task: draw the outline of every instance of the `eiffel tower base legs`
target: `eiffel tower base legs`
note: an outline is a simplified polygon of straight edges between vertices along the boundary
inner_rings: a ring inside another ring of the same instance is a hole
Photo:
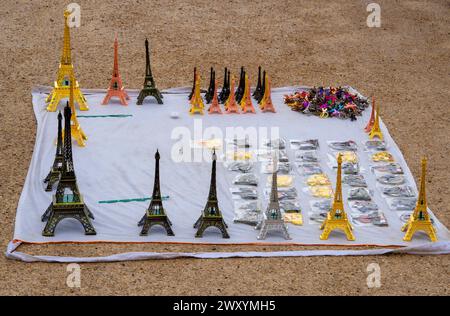
[[[273,231],[281,231],[285,239],[288,240],[292,239],[289,234],[287,228],[287,226],[282,222],[272,223],[264,221],[262,221],[257,225],[256,229],[260,229],[260,232],[257,237],[258,240],[265,240],[268,232]]]
[[[320,235],[320,239],[322,240],[326,240],[330,237],[329,236],[332,231],[337,229],[341,230],[346,234],[347,240],[352,241],[356,240],[355,239],[354,234],[353,236],[352,228],[349,223],[347,223],[331,224],[326,221],[324,221],[319,229],[323,230],[322,234]]]
[[[203,237],[203,234],[206,229],[211,226],[216,227],[222,232],[222,237],[225,238],[230,238],[230,237],[226,229],[228,227],[227,225],[222,218],[218,219],[212,219],[201,216],[200,217],[196,222],[194,225],[194,228],[198,228],[195,237],[199,238]]]
[[[147,236],[149,231],[153,225],[154,226],[159,225],[165,228],[166,232],[168,236],[175,236],[171,227],[172,223],[170,221],[167,216],[148,217],[147,215],[143,215],[145,216],[139,221],[138,226],[143,226],[143,227],[140,234],[142,236]]]
[[[48,237],[53,237],[56,227],[60,221],[66,218],[72,218],[78,220],[82,225],[85,231],[85,235],[96,235],[96,232],[94,228],[89,219],[89,217],[93,218],[92,214],[87,207],[84,208],[77,211],[70,211],[70,212],[58,210],[53,209],[53,204],[51,204],[42,217],[42,221],[48,220],[42,234],[43,236]]]
[[[426,233],[429,237],[432,242],[436,242],[437,238],[435,229],[430,220],[430,222],[421,223],[419,222],[414,222],[405,224],[402,228],[402,231],[406,233],[403,239],[405,241],[411,241],[414,234],[418,231],[422,231]]]
[[[145,98],[149,96],[151,96],[155,98],[158,104],[163,104],[163,100],[162,99],[163,97],[161,93],[155,89],[156,90],[148,90],[144,89],[142,90],[141,90],[139,95],[137,99],[137,105],[142,105]]]

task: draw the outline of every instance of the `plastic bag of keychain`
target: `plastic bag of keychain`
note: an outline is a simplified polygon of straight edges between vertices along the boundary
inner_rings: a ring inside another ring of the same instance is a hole
[[[359,159],[356,153],[352,151],[336,152],[333,151],[327,155],[328,157],[328,166],[333,169],[337,169],[337,157],[341,152],[343,161],[342,164],[342,172],[344,175],[347,174],[357,174],[363,171],[365,171],[360,167],[359,163]]]
[[[307,176],[305,179],[305,184],[308,186],[330,186],[331,184],[331,182],[329,178],[326,174],[322,173],[318,174],[316,174]]]
[[[262,142],[262,146],[266,148],[275,149],[281,150],[286,148],[286,140],[283,138],[277,138],[273,139],[264,139]]]
[[[247,173],[251,172],[254,168],[254,162],[248,161],[229,161],[225,160],[224,163],[225,168],[229,171],[236,172]]]
[[[303,191],[308,194],[314,198],[323,199],[330,199],[332,198],[334,194],[331,185],[318,185],[316,186],[310,186],[303,188]]]
[[[384,185],[402,185],[407,184],[407,181],[404,175],[398,174],[391,174],[387,173],[387,174],[378,175],[376,178],[377,184]]]
[[[238,200],[234,202],[234,215],[233,222],[245,224],[255,226],[257,225],[260,219],[262,214],[261,209],[260,200],[252,201],[248,201]]]
[[[298,197],[298,193],[296,188],[294,187],[278,187],[278,198],[280,202],[286,200],[290,200],[297,199]],[[264,190],[264,195],[267,201],[270,198],[271,188],[267,186]]]
[[[295,151],[298,150],[304,151],[307,150],[317,150],[319,147],[319,143],[318,139],[301,140],[297,140],[293,139],[289,141],[290,144],[290,148]]]
[[[296,162],[310,163],[319,161],[318,155],[316,150],[296,150],[294,153],[294,158]]]
[[[409,197],[408,198],[402,197],[397,197],[395,198],[386,198],[386,201],[390,209],[394,211],[413,211],[416,206],[417,200],[418,199]]]
[[[364,148],[363,150],[370,153],[373,152],[382,151],[386,151],[387,149],[386,143],[384,141],[375,139],[373,140],[362,141],[363,147]]]
[[[414,198],[417,196],[415,191],[411,186],[407,185],[392,185],[388,186],[379,184],[377,182],[377,187],[380,191],[383,197],[388,198]]]
[[[399,163],[393,162],[395,163],[388,163],[372,164],[370,168],[370,170],[374,173],[376,177],[378,177],[382,175],[389,174],[403,175],[405,173],[404,172],[402,168]]]
[[[328,146],[331,151],[339,151],[337,152],[344,151],[352,151],[356,152],[357,150],[357,144],[356,142],[352,140],[347,140],[349,141],[327,141]]]
[[[364,175],[360,174],[349,174],[343,176],[342,181],[343,185],[351,187],[367,187],[367,183],[365,179]]]
[[[280,188],[289,188],[293,186],[295,177],[294,175],[284,174],[277,174],[277,187]],[[266,184],[267,187],[271,187],[272,185],[272,180],[273,176],[268,174]]]
[[[352,188],[349,190],[348,191],[348,200],[351,201],[371,201],[372,199],[372,193],[367,188],[361,187],[355,187],[357,188]]]
[[[323,173],[323,170],[319,163],[300,163],[296,162],[295,164],[298,172],[300,175],[306,177],[312,175],[319,174]]]
[[[350,217],[353,225],[358,226],[368,226],[387,227],[388,225],[387,219],[385,217],[383,212],[377,211],[373,211],[366,213],[350,212]]]
[[[308,218],[310,223],[315,224],[321,224],[325,219],[332,206],[332,200],[330,199],[313,199],[309,201],[310,205],[310,210],[308,213]]]
[[[259,183],[258,177],[253,173],[242,173],[244,174],[240,174],[236,175],[233,181],[234,186],[235,185],[254,186],[258,186],[258,181]]]
[[[231,186],[230,191],[232,195],[232,199],[235,200],[241,199],[242,200],[257,200],[258,198],[258,192],[256,188],[255,187],[245,186],[235,186],[237,187],[232,187]]]

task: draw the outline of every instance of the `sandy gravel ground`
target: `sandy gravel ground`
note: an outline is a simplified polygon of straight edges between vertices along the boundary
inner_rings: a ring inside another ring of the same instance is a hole
[[[419,173],[419,159],[424,153],[429,157],[428,196],[430,206],[445,225],[450,226],[449,135],[450,112],[449,99],[450,2],[445,0],[424,1],[390,0],[378,1],[382,9],[382,28],[366,27],[366,1],[351,0],[337,1],[316,0],[274,1],[212,1],[208,0],[178,1],[80,1],[82,11],[82,27],[72,32],[73,52],[78,79],[83,87],[106,88],[111,72],[113,35],[118,30],[121,43],[120,65],[123,78],[128,87],[138,88],[142,84],[144,67],[142,46],[145,35],[151,39],[154,75],[160,88],[190,85],[192,68],[197,64],[205,74],[211,65],[220,68],[227,65],[237,72],[241,64],[255,72],[259,64],[263,64],[272,76],[274,86],[297,84],[314,85],[350,84],[366,95],[375,95],[383,104],[383,118],[416,177]],[[82,264],[82,289],[71,289],[66,286],[66,266],[59,264],[26,264],[0,258],[0,294],[210,294],[214,295],[249,294],[323,294],[327,295],[344,294],[449,294],[449,256],[412,256],[397,255],[378,257],[296,258],[280,259],[176,260],[114,263],[106,264]],[[31,87],[37,84],[49,85],[55,78],[62,41],[62,12],[66,1],[46,1],[4,0],[0,8],[0,177],[1,249],[5,249],[8,241],[12,238],[15,211],[32,153],[36,127],[31,105]],[[53,254],[100,255],[126,251],[187,251],[300,249],[293,247],[237,247],[154,245],[98,245],[25,246],[21,250],[37,254]],[[378,289],[368,289],[366,283],[366,266],[373,261],[381,266],[382,286]]]

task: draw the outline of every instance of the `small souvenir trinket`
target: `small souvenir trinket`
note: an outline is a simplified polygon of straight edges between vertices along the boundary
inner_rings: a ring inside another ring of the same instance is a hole
[[[331,149],[338,151],[357,151],[357,145],[355,141],[350,140],[348,141],[337,141],[329,142],[328,144]]]
[[[362,175],[358,175],[350,174],[349,175],[345,175],[343,178],[343,183],[348,185],[352,187],[367,187],[367,184],[363,176]]]
[[[389,185],[400,185],[405,183],[405,178],[403,175],[399,175],[387,174],[379,177],[377,177],[377,181],[382,184]]]
[[[372,154],[371,159],[375,162],[393,162],[395,161],[394,158],[391,153],[390,153],[386,151],[381,151],[383,152],[379,152]]]
[[[333,195],[333,191],[331,186],[314,186],[309,188],[310,192],[311,192],[312,196],[319,198],[331,198]]]
[[[295,154],[295,159],[296,161],[305,162],[316,162],[318,161],[318,157],[317,156],[316,151],[296,151]]]
[[[288,213],[300,213],[301,211],[301,209],[299,203],[295,200],[282,200],[284,201],[280,201],[280,207],[283,212]]]
[[[229,171],[238,171],[243,173],[247,173],[252,171],[253,169],[253,163],[246,161],[235,161],[227,162],[229,161],[225,162],[224,163],[224,164]]]
[[[285,187],[291,187],[293,183],[293,176],[289,175],[278,175],[277,178],[278,187],[282,188]],[[267,181],[268,186],[271,186],[272,182],[272,176],[268,176]]]
[[[309,176],[306,182],[307,182],[307,185],[312,186],[318,186],[331,185],[331,183],[327,175],[322,173],[323,174],[318,174]]]
[[[303,218],[301,213],[284,213],[284,217],[283,215],[284,221],[285,223],[289,223],[300,226],[303,225]]]
[[[299,140],[290,140],[290,143],[291,149],[296,150],[315,150],[319,148],[319,141],[316,139],[312,139],[310,140],[301,141]]]
[[[336,160],[339,155],[342,155],[342,159],[343,163],[350,163],[354,164],[358,163],[358,157],[356,153],[352,151],[342,151],[344,152],[340,152],[336,153]]]
[[[378,206],[376,203],[369,201],[354,201],[349,203],[351,208],[356,211],[363,213],[366,213],[374,211],[378,211]]]
[[[275,139],[267,140],[267,141],[263,143],[263,145],[269,148],[276,149],[285,149],[286,145],[286,143],[285,139],[281,138],[277,138],[279,139]]]
[[[369,140],[364,143],[365,147],[366,150],[371,151],[385,151],[386,149],[386,145],[384,141],[378,140]]]
[[[348,200],[352,200],[369,201],[371,200],[371,196],[369,191],[365,188],[354,188],[350,190],[349,191],[348,196]]]
[[[344,162],[343,164],[342,162],[342,169],[344,174],[357,174],[359,171],[359,164],[355,163]]]
[[[389,205],[392,210],[401,211],[411,211],[415,208],[416,202],[418,200],[411,198],[395,198],[390,201]]]
[[[236,187],[234,188],[230,188],[230,190],[233,196],[239,198],[246,200],[254,200],[258,199],[258,193],[256,189],[249,187]]]
[[[301,163],[296,165],[298,167],[301,174],[306,175],[310,175],[323,173],[323,171],[319,164],[317,163]]]
[[[394,186],[392,187],[384,187],[381,189],[383,194],[390,197],[414,197],[416,196],[413,190],[410,186]]]
[[[381,165],[372,166],[372,171],[376,172],[385,173],[398,174],[402,174],[404,173],[402,167],[397,163],[391,163],[387,164],[383,164]]]
[[[233,181],[233,184],[238,185],[242,185],[257,186],[258,184],[258,179],[255,174],[251,173],[247,173],[245,174],[241,174],[237,175]]]
[[[234,223],[238,223],[245,224],[253,226],[256,226],[260,219],[261,215],[261,209],[257,201],[236,201],[234,205],[235,206],[234,211],[234,220],[233,218]]]

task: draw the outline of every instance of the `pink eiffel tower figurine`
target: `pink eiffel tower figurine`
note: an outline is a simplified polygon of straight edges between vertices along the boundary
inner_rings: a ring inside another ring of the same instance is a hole
[[[217,89],[217,82],[215,79],[215,83],[213,92],[213,96],[211,104],[208,110],[209,114],[217,113],[218,114],[222,114],[222,109],[221,111],[220,105],[218,100]]]
[[[107,105],[112,97],[118,97],[121,104],[125,106],[128,105],[127,99],[128,100],[130,99],[122,84],[122,80],[119,73],[118,60],[118,45],[117,34],[114,42],[114,66],[112,76],[108,90],[106,95],[101,105]]]

